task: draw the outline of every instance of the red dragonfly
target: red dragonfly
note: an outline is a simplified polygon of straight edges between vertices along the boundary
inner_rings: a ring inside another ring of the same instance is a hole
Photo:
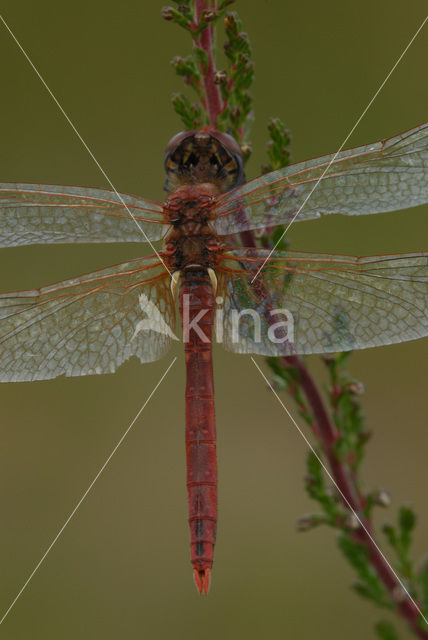
[[[358,215],[391,211],[428,202],[428,123],[387,140],[300,163],[272,172],[245,183],[241,150],[233,137],[210,128],[179,133],[168,144],[165,157],[167,199],[162,203],[94,188],[24,184],[0,184],[0,242],[2,246],[51,243],[137,242],[165,240],[162,252],[38,289],[0,294],[0,380],[5,382],[50,379],[61,375],[72,376],[112,373],[131,355],[146,363],[164,357],[175,337],[175,292],[178,286],[186,366],[186,448],[191,557],[198,592],[208,593],[215,544],[217,512],[217,474],[211,342],[215,324],[217,338],[230,352],[276,356],[321,353],[365,348],[416,339],[427,335],[428,252],[360,257],[292,252],[233,246],[233,235],[290,223],[299,211],[298,220],[314,219],[324,214]]]

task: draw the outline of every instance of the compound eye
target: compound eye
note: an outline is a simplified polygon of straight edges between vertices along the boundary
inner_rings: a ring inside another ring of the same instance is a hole
[[[184,163],[188,166],[196,166],[198,163],[198,158],[195,153],[192,152]]]

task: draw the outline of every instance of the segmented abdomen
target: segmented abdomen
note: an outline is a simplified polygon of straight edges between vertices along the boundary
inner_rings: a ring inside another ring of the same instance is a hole
[[[186,374],[186,438],[187,482],[191,551],[191,557],[196,585],[201,593],[207,593],[209,586],[216,534],[217,510],[217,480],[216,441],[211,341],[214,318],[214,294],[207,272],[192,269],[184,271],[179,298],[185,348]]]

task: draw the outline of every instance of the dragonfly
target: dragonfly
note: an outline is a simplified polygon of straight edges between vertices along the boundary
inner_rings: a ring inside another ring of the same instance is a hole
[[[333,255],[258,248],[252,240],[253,234],[330,214],[361,215],[412,207],[428,202],[428,122],[391,138],[279,169],[245,182],[242,151],[232,136],[209,127],[179,133],[168,143],[164,158],[166,199],[163,203],[98,188],[13,183],[0,185],[0,245],[4,247],[35,244],[164,241],[160,252],[34,290],[0,294],[0,381],[5,382],[45,380],[61,376],[77,376],[112,373],[133,355],[143,363],[163,358],[176,338],[176,297],[181,318],[186,370],[186,429],[187,487],[191,558],[198,593],[207,594],[210,585],[217,525],[217,475],[212,346],[215,336],[225,349],[235,353],[286,357],[291,355],[335,352],[387,345],[427,336],[428,252],[365,256]],[[248,238],[250,246],[242,246],[235,237]]]

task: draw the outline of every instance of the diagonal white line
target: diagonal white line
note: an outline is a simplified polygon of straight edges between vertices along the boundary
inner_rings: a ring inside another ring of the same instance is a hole
[[[111,180],[102,167],[68,115],[63,108],[30,58],[6,22],[2,15],[0,15],[0,19],[22,53],[53,100],[94,162],[112,189],[118,199],[124,207],[144,237],[167,271],[171,274],[171,273],[164,261],[144,231],[144,230],[124,201],[122,197],[113,184]]]
[[[252,284],[267,262],[276,248],[288,231],[324,177],[330,167],[369,109],[393,73],[424,26],[428,19],[426,15],[422,23],[414,34],[409,42],[371,99],[336,152],[318,180],[288,224],[284,231],[260,267],[251,281]]]
[[[1,625],[22,594],[37,571],[63,532],[66,527],[77,511],[91,490],[119,447],[122,443],[138,419],[152,397],[170,370],[177,358],[174,358],[152,391],[115,446],[78,502],[50,544],[9,606],[3,615],[0,620]]]
[[[269,380],[255,361],[253,357],[250,357],[253,363],[286,413],[308,446],[319,462],[325,472],[334,485],[351,512],[352,512],[361,527],[365,532],[394,575],[404,592],[426,624],[428,625],[428,621],[402,581],[366,527],[340,488],[316,451],[283,402],[273,387]]]

